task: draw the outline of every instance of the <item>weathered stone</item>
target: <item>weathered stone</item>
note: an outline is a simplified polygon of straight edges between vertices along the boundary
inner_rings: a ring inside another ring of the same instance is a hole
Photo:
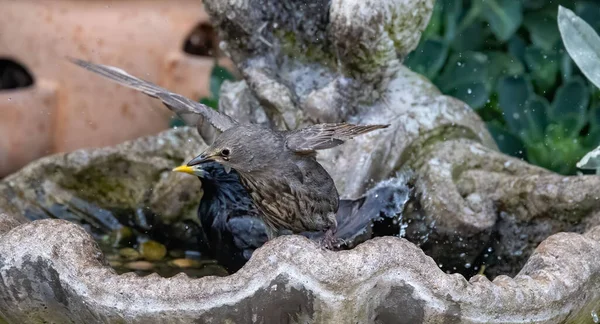
[[[136,250],[132,248],[123,248],[119,250],[119,254],[123,259],[133,261],[137,260],[141,257],[140,253]]]
[[[133,270],[140,270],[145,271],[152,270],[154,266],[151,262],[145,261],[133,261],[131,262],[125,263],[123,266],[128,269]]]
[[[234,275],[222,278],[210,277],[192,280],[183,274],[167,279],[154,275],[139,277],[133,274],[117,275],[105,262],[93,239],[79,226],[63,220],[41,220],[19,226],[0,237],[0,314],[11,323],[34,323],[41,319],[58,322],[101,322],[158,323],[167,319],[187,323],[231,320],[236,323],[247,323],[249,318],[256,318],[256,322],[275,323],[288,318],[305,319],[309,322],[362,323],[397,323],[400,318],[409,323],[476,323],[484,319],[489,323],[510,323],[526,319],[534,323],[560,323],[577,318],[590,319],[591,310],[600,311],[600,263],[588,261],[600,259],[600,226],[585,235],[566,233],[553,235],[539,246],[527,264],[515,278],[499,276],[492,282],[479,275],[467,282],[461,275],[447,275],[437,268],[435,262],[414,245],[405,240],[391,237],[373,239],[350,251],[336,252],[320,250],[317,245],[300,236],[284,236],[270,242],[257,250],[248,265]]]
[[[495,144],[480,118],[466,104],[443,95],[428,81],[400,65],[402,58],[415,47],[431,13],[433,0],[353,0],[291,1],[205,0],[205,4],[224,39],[223,46],[244,76],[244,81],[224,84],[220,108],[238,119],[289,129],[321,121],[393,124],[379,134],[361,136],[340,147],[319,153],[319,159],[331,173],[342,196],[356,198],[374,185],[397,174],[408,175],[414,194],[402,220],[407,240],[394,237],[374,238],[347,251],[325,251],[302,236],[282,236],[257,249],[248,263],[237,273],[220,278],[213,276],[192,280],[183,273],[167,279],[155,275],[115,274],[91,237],[82,227],[63,220],[24,220],[56,217],[77,220],[82,209],[103,229],[114,230],[116,217],[109,212],[115,209],[135,211],[148,206],[171,223],[193,218],[193,203],[200,199],[199,182],[170,174],[168,170],[201,151],[204,146],[192,128],[177,129],[110,148],[87,150],[41,159],[0,183],[0,318],[12,323],[62,322],[193,323],[217,322],[387,323],[539,323],[590,322],[600,307],[600,237],[599,176],[562,177],[497,152]],[[220,276],[219,265],[207,265],[197,270]],[[493,281],[476,274],[483,265]],[[201,126],[202,136],[215,137]],[[554,234],[560,231],[588,232]]]
[[[161,215],[161,219],[165,222],[172,223],[179,220],[188,219],[196,220],[197,216],[197,207],[199,203],[199,199],[202,195],[202,191],[199,180],[196,177],[180,173],[173,172],[166,170],[160,174],[159,180],[152,191],[148,206],[154,213]],[[187,191],[180,189],[185,187]]]
[[[202,265],[202,263],[196,260],[183,258],[178,258],[180,259],[175,259],[169,262],[173,265],[180,268],[200,268]]]
[[[417,44],[431,12],[433,0],[382,1],[316,1],[309,4],[269,0],[256,4],[249,1],[229,0],[208,0],[206,6],[221,34],[222,45],[244,76],[244,80],[222,87],[222,98],[247,98],[243,101],[230,99],[220,102],[221,109],[241,120],[269,124],[256,117],[261,111],[269,117],[273,125],[284,129],[317,122],[391,123],[390,127],[384,131],[357,137],[347,144],[319,152],[318,159],[331,174],[342,197],[356,198],[382,180],[395,176],[398,170],[412,173],[416,196],[412,204],[416,209],[403,217],[408,221],[407,238],[416,243],[449,270],[470,274],[476,273],[480,265],[486,264],[492,275],[499,274],[489,267],[492,261],[486,249],[492,249],[510,275],[516,274],[534,247],[550,234],[563,230],[581,232],[583,228],[600,224],[593,216],[600,213],[599,192],[591,188],[600,186],[600,178],[587,176],[571,180],[497,152],[497,148],[485,125],[474,111],[463,102],[443,95],[432,83],[401,65],[401,61]],[[521,252],[508,247],[516,235],[498,236],[497,220],[502,213],[504,228],[526,227],[519,234],[526,243]],[[546,187],[559,187],[564,199],[544,204],[557,194],[543,194]],[[535,184],[536,175],[542,176],[545,181]],[[527,183],[521,189],[514,185]]]
[[[109,239],[112,246],[117,247],[119,246],[133,243],[134,238],[133,236],[133,232],[130,227],[125,226],[124,226],[112,231],[110,234]]]
[[[150,240],[142,243],[140,245],[139,251],[143,258],[150,261],[158,261],[163,259],[167,255],[167,251],[165,246],[155,241]]]
[[[0,203],[0,211],[18,213],[14,211],[24,212],[29,219],[48,218],[65,218],[65,213],[76,219],[81,216],[77,211],[97,214],[98,209],[103,209],[105,214],[114,209],[133,211],[143,206],[152,206],[154,212],[165,212],[164,219],[175,222],[174,209],[181,218],[195,218],[196,208],[201,197],[200,182],[194,177],[169,177],[170,185],[165,185],[164,174],[171,173],[171,169],[194,156],[205,146],[195,130],[188,128],[181,128],[158,137],[146,137],[117,146],[93,150],[80,150],[70,153],[51,156],[38,160],[25,167],[17,174],[4,178],[0,190],[6,203]],[[95,215],[97,219],[105,219],[105,223],[97,225],[109,230],[121,227],[113,215]],[[157,200],[156,196],[166,198]]]

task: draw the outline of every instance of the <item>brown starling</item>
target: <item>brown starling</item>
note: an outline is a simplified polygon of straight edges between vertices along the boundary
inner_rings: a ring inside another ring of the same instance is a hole
[[[222,165],[211,161],[191,167],[184,165],[173,170],[197,176],[202,184],[203,194],[197,211],[200,227],[199,247],[202,253],[215,259],[231,273],[240,269],[250,257],[254,250],[262,246],[268,239],[265,224],[260,221],[260,215],[245,188],[241,185],[237,171],[226,172]]]
[[[248,192],[269,230],[269,239],[275,237],[280,230],[289,230],[295,233],[307,231],[325,231],[322,243],[326,247],[331,247],[337,224],[335,216],[339,206],[339,196],[333,180],[323,167],[316,161],[316,151],[337,146],[358,135],[390,126],[388,125],[356,125],[344,123],[334,124],[319,124],[292,131],[280,131],[253,124],[240,124],[228,116],[211,109],[204,105],[169,91],[154,84],[137,78],[118,68],[71,59],[76,64],[128,87],[135,89],[160,100],[169,108],[180,115],[192,113],[200,115],[213,126],[222,132],[204,152],[189,162],[187,166],[192,166],[208,161],[215,161],[223,165],[226,171],[236,169],[242,184]]]
[[[192,166],[183,165],[173,170],[196,175],[202,183],[203,193],[197,212],[200,223],[199,247],[202,253],[215,259],[231,273],[236,272],[249,260],[255,249],[260,247],[268,240],[266,227],[246,190],[241,184],[236,171],[226,172],[222,165],[211,161]],[[334,237],[340,241],[340,248],[351,247],[375,236],[390,235],[399,235],[402,228],[400,218],[409,194],[409,188],[402,179],[391,181],[384,181],[368,191],[361,198],[349,200],[341,199],[336,216],[339,227]],[[322,238],[324,232],[305,232],[299,233],[315,241]]]

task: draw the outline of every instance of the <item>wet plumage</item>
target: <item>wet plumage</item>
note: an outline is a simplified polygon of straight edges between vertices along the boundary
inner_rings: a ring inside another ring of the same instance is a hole
[[[256,210],[248,193],[239,181],[239,177],[235,171],[227,173],[220,164],[213,162],[204,162],[198,168],[204,171],[198,174],[204,193],[198,211],[202,229],[201,252],[210,254],[232,274],[245,264],[255,249],[263,245],[267,240],[267,229],[261,220],[260,213]],[[352,200],[340,200],[337,214],[338,228],[335,238],[342,242],[353,245],[377,235],[398,235],[400,226],[398,219],[408,198],[408,187],[399,180],[398,183],[385,183],[370,190],[362,197]],[[322,239],[324,232],[302,232],[301,234],[314,240]],[[380,230],[386,233],[376,233],[373,224],[379,224]]]
[[[331,247],[333,235],[338,227],[335,216],[339,206],[339,197],[332,178],[316,160],[316,151],[335,147],[356,136],[387,127],[390,125],[356,125],[343,123],[333,124],[319,124],[292,131],[280,131],[250,124],[242,125],[228,116],[215,111],[204,105],[132,76],[118,68],[72,59],[72,62],[130,88],[135,89],[160,100],[168,107],[179,115],[196,114],[222,132],[204,152],[189,162],[187,166],[193,166],[209,161],[215,161],[223,165],[226,171],[233,169],[239,174],[240,180],[269,229],[269,238],[274,238],[281,230],[289,230],[295,233],[306,231],[325,231],[323,246]]]
[[[229,271],[233,272],[242,267],[245,262],[249,259],[253,251],[267,241],[267,237],[264,224],[259,220],[259,213],[245,189],[239,181],[239,177],[235,171],[227,173],[222,166],[215,162],[206,162],[202,166],[205,173],[199,178],[202,184],[203,196],[198,208],[198,216],[203,234],[200,241],[201,252],[210,254],[214,258]]]

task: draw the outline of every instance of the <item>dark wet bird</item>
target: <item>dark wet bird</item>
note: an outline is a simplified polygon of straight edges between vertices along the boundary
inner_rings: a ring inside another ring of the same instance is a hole
[[[200,251],[215,259],[231,273],[236,272],[249,260],[254,250],[260,247],[268,240],[266,227],[249,194],[241,184],[236,170],[227,173],[223,166],[215,162],[206,162],[192,166],[183,165],[173,170],[195,175],[200,179],[204,192],[198,210],[198,215],[201,225]],[[340,200],[339,208],[336,217],[339,226],[334,238],[339,242],[337,248],[351,247],[375,236],[390,235],[399,235],[401,226],[401,216],[410,191],[402,178],[384,182],[371,189],[361,198],[349,200]],[[303,232],[299,234],[314,240],[322,238],[324,232]]]
[[[325,231],[322,241],[322,246],[330,248],[333,242],[333,236],[337,228],[336,213],[339,207],[339,196],[333,180],[327,172],[316,160],[316,151],[335,147],[356,136],[387,127],[390,125],[356,125],[344,123],[330,124],[319,124],[292,131],[280,131],[253,124],[240,124],[228,116],[218,112],[202,104],[135,77],[118,68],[90,63],[82,60],[70,59],[76,64],[128,87],[135,89],[160,100],[169,108],[179,114],[197,114],[221,132],[204,152],[189,162],[187,166],[193,166],[208,161],[214,161],[222,164],[226,172],[236,170],[242,185],[250,196],[262,219],[267,226],[269,239],[278,235],[281,230],[288,230],[297,233],[308,231]]]
[[[215,162],[207,162],[191,167],[183,165],[173,170],[195,175],[200,179],[203,191],[203,195],[198,208],[198,216],[201,227],[200,248],[201,252],[209,255],[215,259],[229,271],[234,272],[243,266],[255,249],[263,245],[268,239],[264,223],[260,221],[260,214],[245,189],[241,184],[236,171],[226,172],[223,166]]]

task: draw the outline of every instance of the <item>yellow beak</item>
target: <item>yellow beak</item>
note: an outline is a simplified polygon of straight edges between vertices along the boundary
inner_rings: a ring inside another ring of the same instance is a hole
[[[182,165],[180,166],[175,168],[171,171],[177,172],[181,172],[190,174],[194,175],[194,169],[191,167],[186,165]]]

